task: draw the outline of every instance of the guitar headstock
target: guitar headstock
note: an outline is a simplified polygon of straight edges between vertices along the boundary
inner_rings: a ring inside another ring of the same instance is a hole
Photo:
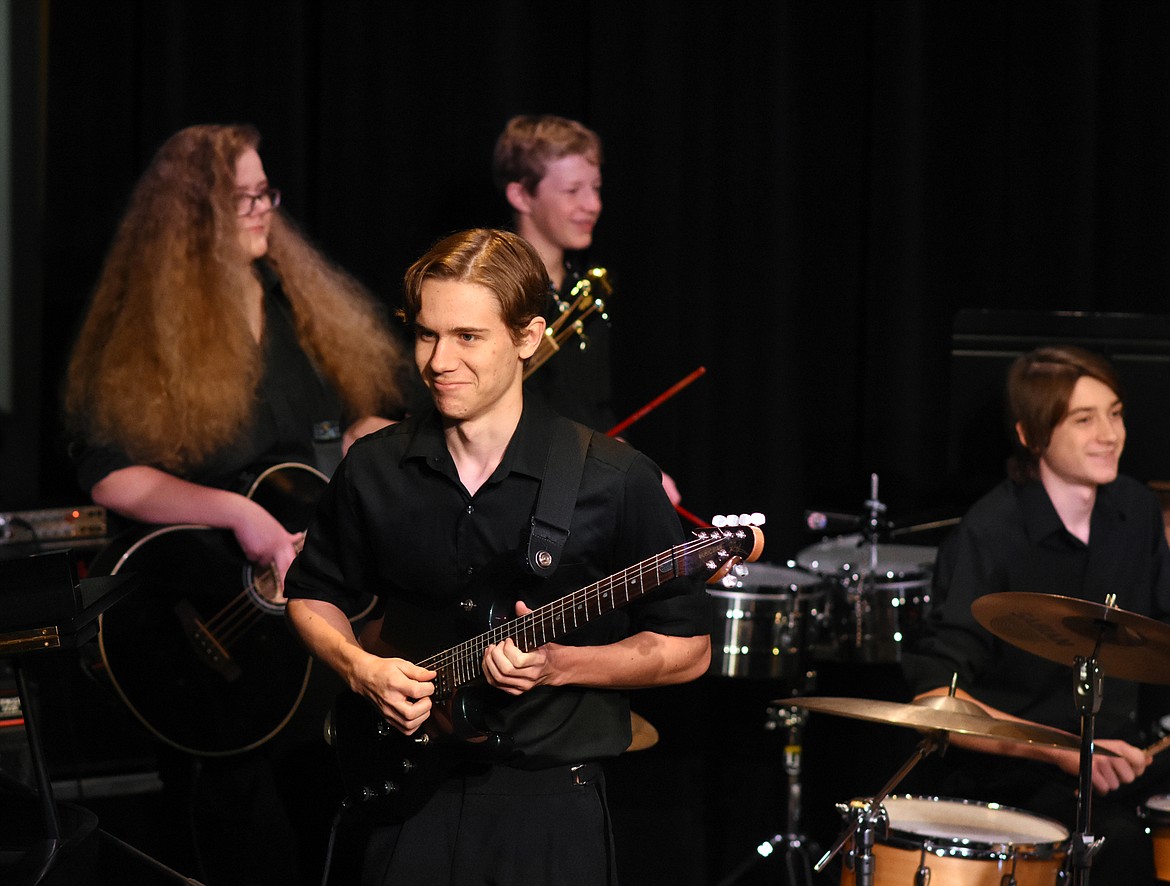
[[[763,522],[763,515],[741,515],[744,519],[715,518],[712,522],[718,524],[709,528],[693,530],[693,535],[703,543],[704,556],[703,571],[708,572],[707,583],[718,583],[739,563],[756,561],[762,553],[764,545],[764,534],[753,518],[759,517],[759,522]]]

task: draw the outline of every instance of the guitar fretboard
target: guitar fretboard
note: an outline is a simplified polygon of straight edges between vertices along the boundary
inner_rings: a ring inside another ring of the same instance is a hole
[[[486,648],[510,638],[525,652],[536,649],[652,591],[675,577],[703,572],[709,577],[735,557],[743,557],[742,540],[748,536],[744,531],[733,532],[713,530],[711,535],[685,542],[545,605],[524,616],[500,625],[419,663],[439,673],[435,681],[435,699],[448,699],[458,688],[482,675],[482,660]]]

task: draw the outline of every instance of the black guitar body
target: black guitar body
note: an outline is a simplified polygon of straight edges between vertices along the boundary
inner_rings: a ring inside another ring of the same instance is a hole
[[[400,822],[419,809],[454,769],[465,763],[483,763],[502,758],[511,751],[511,737],[487,732],[482,711],[487,694],[500,692],[484,682],[481,661],[487,647],[511,638],[524,652],[543,646],[657,588],[660,584],[681,575],[700,575],[707,581],[719,580],[737,562],[757,560],[763,546],[763,534],[757,527],[695,531],[696,539],[679,545],[516,618],[513,604],[495,599],[484,604],[466,599],[454,612],[401,599],[387,600],[387,621],[408,644],[407,649],[379,649],[378,654],[405,658],[437,672],[431,715],[415,736],[405,736],[385,720],[370,701],[351,692],[337,696],[326,733],[339,761],[348,805],[377,822]],[[438,649],[443,642],[455,644],[426,658],[415,653]],[[489,630],[475,637],[467,628],[472,622]]]
[[[285,623],[283,605],[271,602],[230,532],[194,524],[139,528],[112,542],[94,561],[92,573],[137,573],[141,582],[130,597],[101,615],[99,637],[100,669],[136,717],[162,741],[196,755],[223,756],[255,748],[275,735],[290,720],[305,693],[312,659]],[[291,531],[303,530],[326,480],[320,473],[301,465],[280,465],[260,476],[248,493]]]
[[[447,777],[463,764],[484,764],[505,757],[512,748],[508,736],[482,732],[461,738],[459,723],[476,724],[480,722],[476,691],[460,691],[450,706],[439,704],[423,728],[411,736],[405,736],[386,721],[369,701],[353,693],[342,693],[335,699],[326,734],[338,755],[347,806],[372,822],[383,824],[401,822],[419,810]]]

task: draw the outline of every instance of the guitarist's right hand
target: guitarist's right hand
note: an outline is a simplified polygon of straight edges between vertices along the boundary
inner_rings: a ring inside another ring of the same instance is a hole
[[[231,531],[248,560],[261,567],[274,567],[279,587],[283,585],[284,576],[296,555],[302,534],[289,532],[257,502],[246,496],[227,490],[203,486],[146,465],[134,465],[111,472],[95,484],[91,493],[95,502],[132,520],[155,524],[205,524]]]
[[[433,681],[438,673],[400,658],[382,658],[371,656],[374,660],[369,672],[358,678],[354,689],[371,700],[385,719],[405,735],[410,735],[417,731],[429,717],[432,709]]]
[[[283,580],[297,554],[304,537],[304,532],[291,533],[262,506],[248,498],[240,495],[239,515],[232,523],[231,528],[238,544],[249,561],[264,568],[272,567],[276,578],[277,596],[275,602],[283,602]]]

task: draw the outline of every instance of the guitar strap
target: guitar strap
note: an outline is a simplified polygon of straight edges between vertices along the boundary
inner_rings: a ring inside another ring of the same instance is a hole
[[[591,429],[569,421],[556,422],[544,472],[531,521],[531,528],[524,564],[527,569],[541,578],[548,578],[558,566],[563,548],[569,536],[569,529],[587,453],[593,433]]]

